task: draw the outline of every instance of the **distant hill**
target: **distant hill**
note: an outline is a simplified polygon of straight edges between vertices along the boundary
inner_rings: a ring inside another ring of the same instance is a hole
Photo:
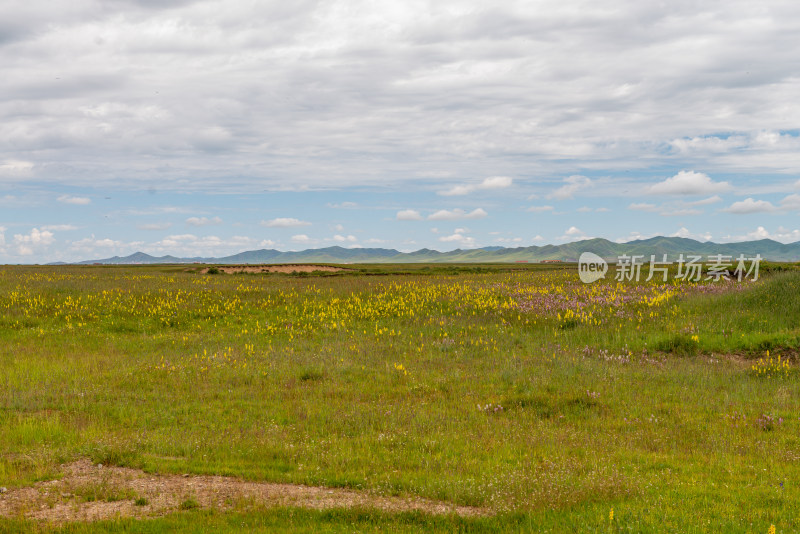
[[[764,260],[779,261],[800,261],[800,241],[789,244],[784,244],[768,239],[735,243],[722,243],[704,242],[678,237],[655,237],[621,244],[599,238],[563,244],[512,248],[492,247],[444,252],[428,249],[405,253],[393,249],[332,247],[291,252],[284,252],[272,249],[248,251],[220,258],[206,257],[181,258],[173,256],[156,257],[140,252],[127,256],[85,261],[79,264],[158,264],[173,263],[259,264],[312,263],[484,263],[554,260],[576,262],[582,252],[592,252],[612,262],[622,255],[640,255],[647,258],[654,253],[660,261],[663,254],[668,254],[668,260],[676,261],[678,254],[707,256],[721,254],[735,257],[742,253],[750,257],[760,254]]]

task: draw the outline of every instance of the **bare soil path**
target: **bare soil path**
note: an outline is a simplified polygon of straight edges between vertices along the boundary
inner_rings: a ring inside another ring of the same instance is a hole
[[[0,516],[31,519],[59,523],[78,521],[93,521],[125,517],[144,518],[161,516],[188,507],[210,508],[226,510],[241,506],[290,506],[320,509],[351,507],[370,508],[391,512],[416,511],[437,515],[454,514],[467,517],[489,515],[486,509],[460,506],[419,498],[386,497],[347,489],[272,483],[248,482],[231,477],[196,475],[150,474],[136,469],[92,464],[89,460],[80,460],[62,466],[62,478],[38,483],[30,487],[9,489],[0,495]]]

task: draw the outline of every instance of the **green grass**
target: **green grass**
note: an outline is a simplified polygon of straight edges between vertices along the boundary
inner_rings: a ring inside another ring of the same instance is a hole
[[[191,510],[199,508],[200,506],[198,502],[194,497],[188,497],[182,501],[179,506],[179,510]]]
[[[57,476],[59,464],[79,457],[160,472],[238,475],[246,479],[347,487],[391,495],[412,495],[493,509],[500,517],[473,520],[363,511],[243,510],[231,515],[192,509],[162,519],[72,526],[72,532],[121,530],[135,532],[226,530],[277,530],[484,531],[766,532],[771,523],[782,533],[800,529],[800,404],[795,373],[765,379],[749,370],[767,352],[789,358],[794,370],[800,344],[800,271],[771,271],[758,282],[725,291],[614,284],[612,279],[585,288],[570,268],[459,266],[363,267],[380,275],[314,276],[204,275],[179,267],[152,267],[0,267],[0,485],[14,487]],[[590,290],[603,294],[582,308],[569,298]],[[35,524],[6,521],[0,528],[37,530]],[[783,421],[768,428],[760,422],[767,415]],[[616,297],[632,298],[619,307],[608,304]],[[669,289],[673,297],[656,300]]]
[[[589,505],[568,510],[544,511],[525,514],[511,514],[493,518],[464,519],[452,516],[433,516],[417,513],[388,514],[371,510],[348,510],[340,509],[325,511],[291,508],[261,509],[244,512],[221,513],[207,510],[194,510],[178,512],[161,518],[144,520],[123,519],[91,523],[76,523],[60,527],[17,520],[0,520],[0,533],[28,534],[51,533],[71,534],[117,532],[151,534],[179,532],[197,533],[216,532],[278,533],[282,532],[315,533],[389,532],[396,533],[418,533],[439,532],[456,533],[579,532],[602,534],[624,532],[650,533],[679,531],[689,534],[708,532],[767,532],[771,523],[760,520],[743,521],[730,517],[716,517],[713,521],[687,510],[687,515],[694,517],[695,525],[674,521],[658,507],[643,511],[615,511],[613,520],[609,521],[609,508]],[[777,523],[776,532],[795,532],[797,527],[796,523]]]

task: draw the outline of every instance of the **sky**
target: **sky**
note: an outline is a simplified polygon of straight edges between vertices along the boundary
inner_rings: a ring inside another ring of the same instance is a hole
[[[770,238],[785,243],[800,241],[800,54],[800,3],[793,1],[497,1],[313,1],[75,0],[49,3],[2,0],[0,14],[0,263],[41,263],[102,258],[141,251],[155,255],[218,257],[253,249],[299,250],[331,246],[393,248],[401,251],[557,244],[598,236],[620,242],[662,235],[725,242]]]

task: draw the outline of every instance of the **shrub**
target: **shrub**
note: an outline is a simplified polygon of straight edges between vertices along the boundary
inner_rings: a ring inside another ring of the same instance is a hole
[[[199,508],[200,505],[196,499],[192,497],[188,497],[180,504],[179,509],[184,510],[190,510]]]

